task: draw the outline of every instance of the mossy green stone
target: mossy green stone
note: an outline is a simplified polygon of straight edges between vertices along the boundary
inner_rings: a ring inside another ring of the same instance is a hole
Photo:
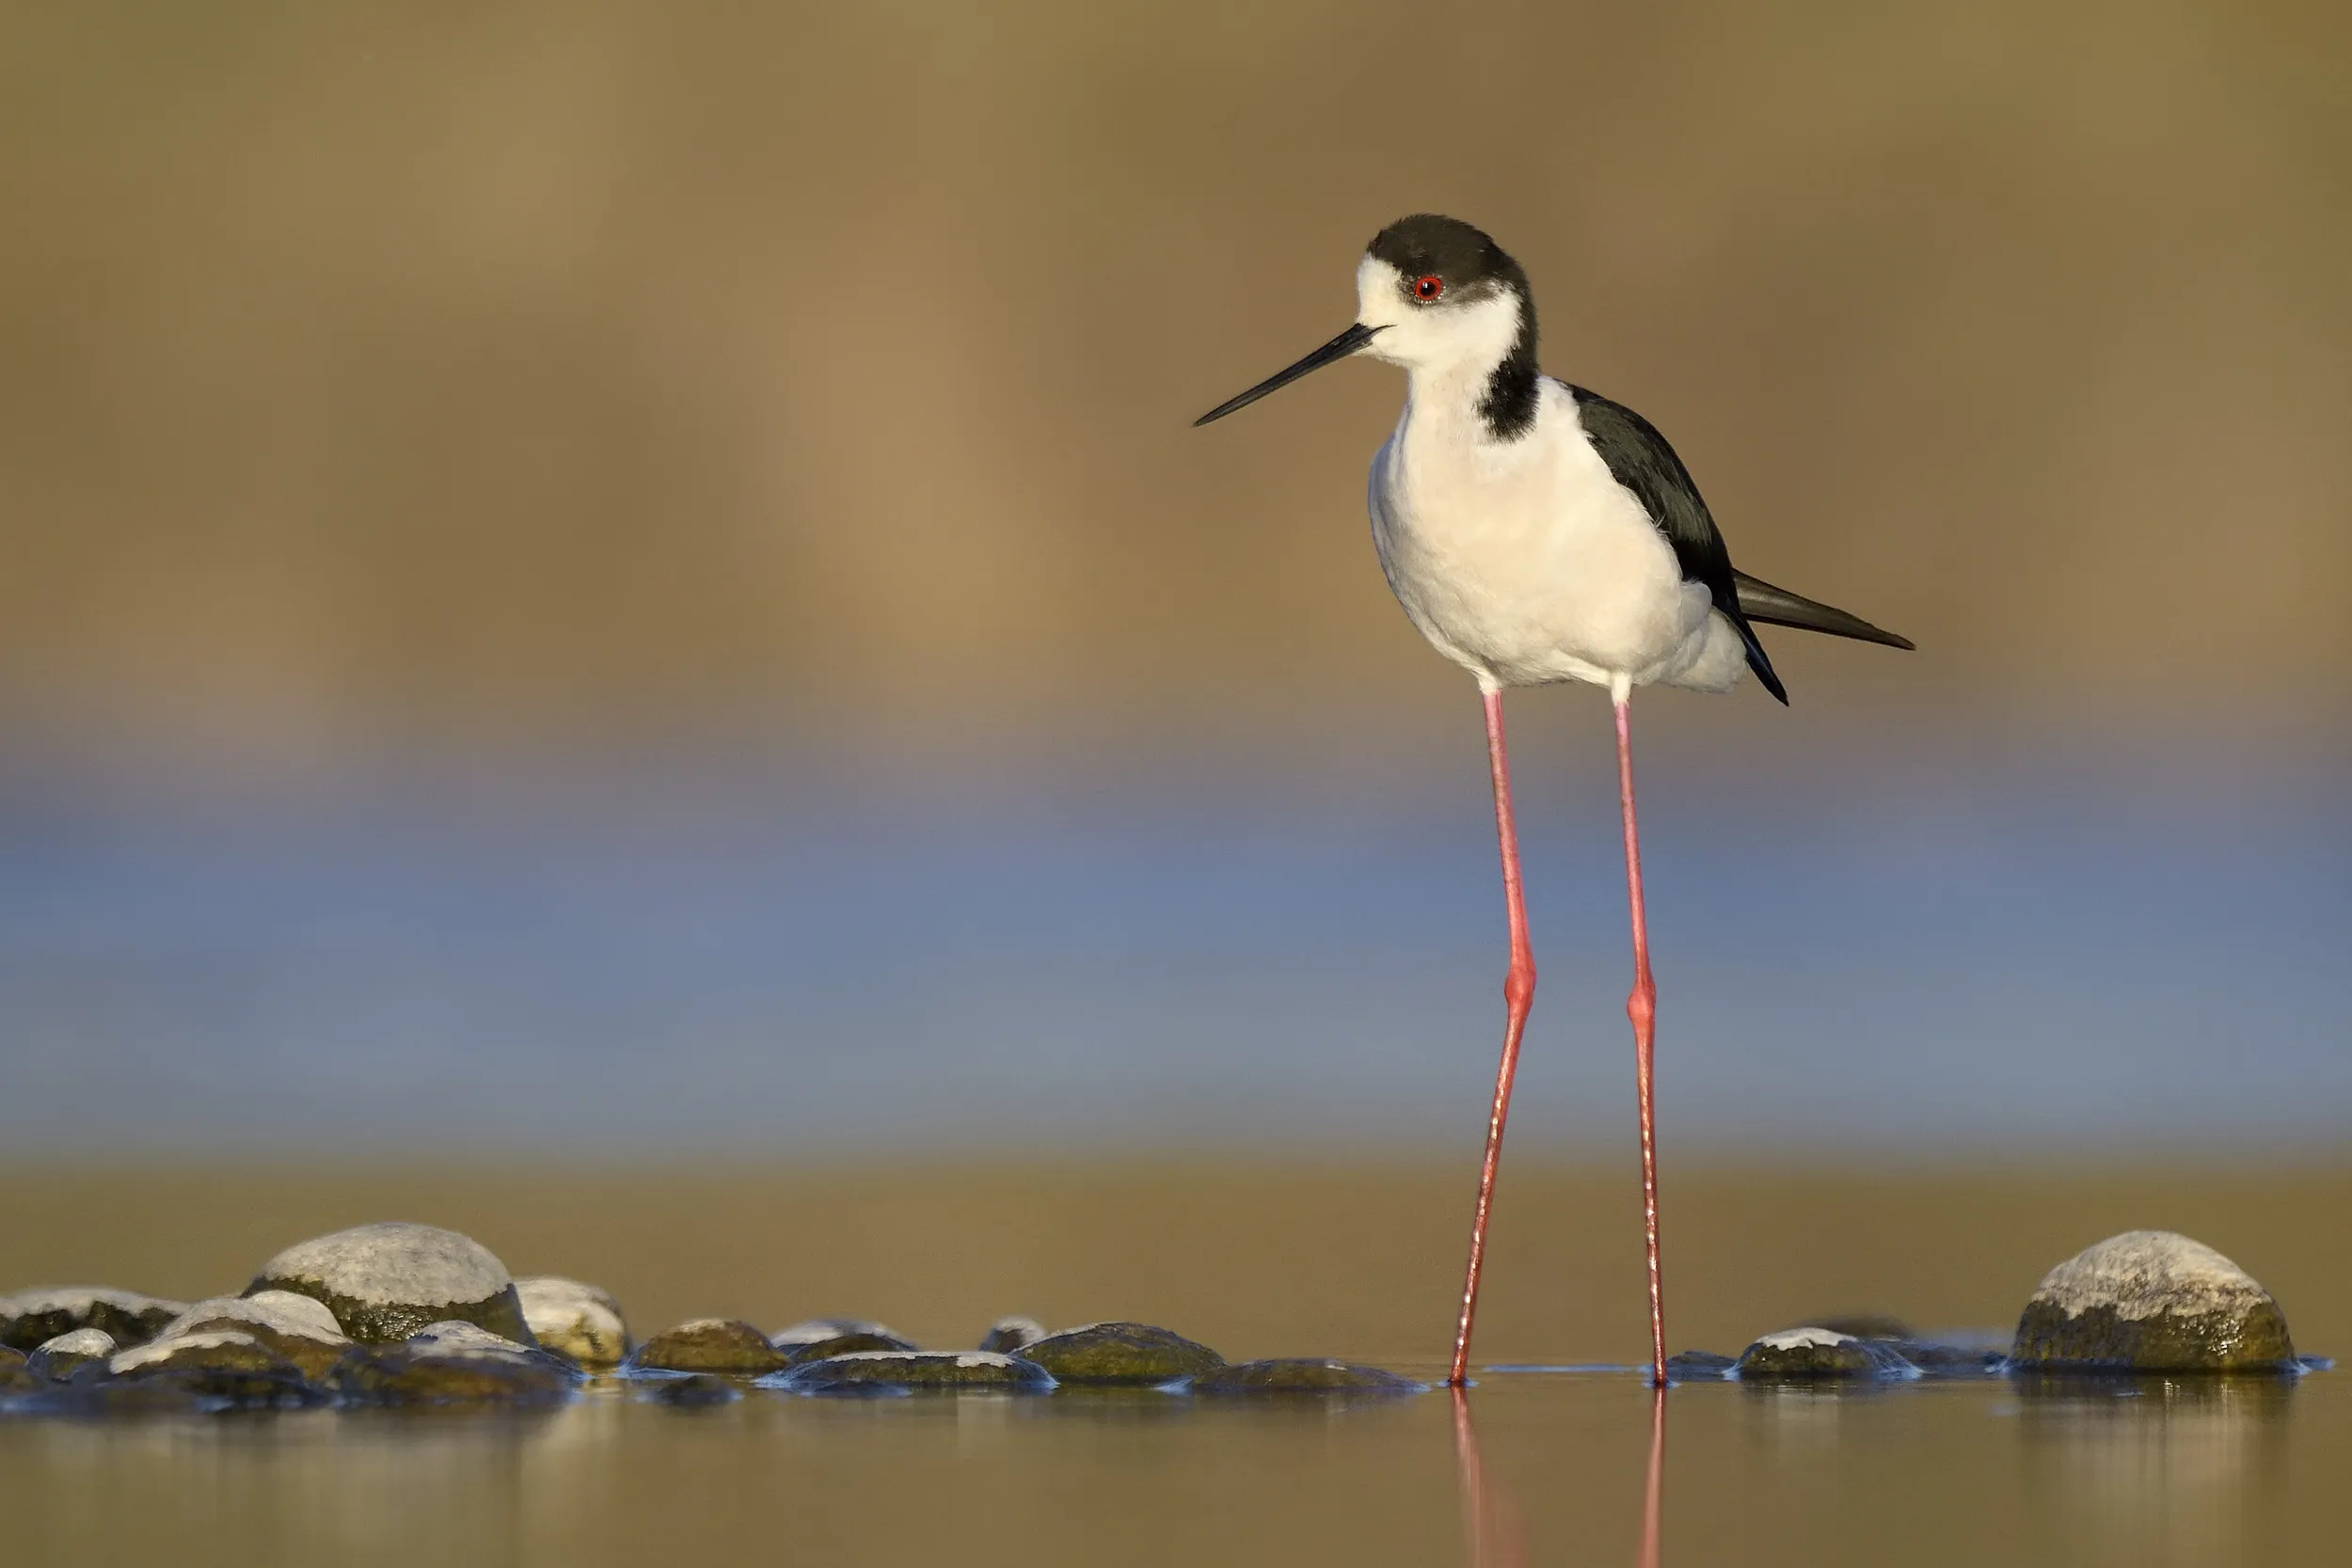
[[[1770,1334],[1748,1346],[1729,1375],[1749,1383],[1868,1380],[1915,1376],[1917,1370],[1890,1348],[1831,1329],[1810,1326]]]
[[[2050,1371],[2287,1371],[2297,1364],[2285,1320],[2275,1299],[2230,1259],[2175,1232],[2137,1231],[2108,1238],[2058,1266],[2046,1275],[2021,1317],[2009,1358],[2015,1368]]]
[[[103,1330],[80,1328],[41,1344],[24,1362],[26,1370],[37,1376],[55,1382],[66,1381],[85,1367],[105,1361],[119,1348]]]
[[[1191,1380],[1192,1392],[1208,1395],[1279,1394],[1403,1394],[1425,1391],[1425,1385],[1384,1370],[1317,1358],[1275,1358],[1225,1366]]]
[[[911,1351],[918,1348],[912,1343],[888,1333],[853,1332],[804,1344],[794,1345],[785,1352],[787,1365],[793,1366],[855,1353],[880,1351]]]
[[[789,1366],[789,1355],[771,1345],[765,1335],[753,1324],[739,1320],[706,1319],[682,1324],[648,1338],[637,1350],[629,1364],[648,1370],[757,1376]]]
[[[321,1393],[295,1366],[240,1329],[180,1335],[116,1354],[107,1365],[108,1375],[93,1389],[107,1409],[168,1408],[188,1404],[219,1408],[287,1408],[320,1402]]]
[[[289,1247],[266,1263],[244,1294],[278,1290],[308,1296],[326,1306],[347,1337],[361,1343],[398,1343],[438,1322],[466,1322],[526,1347],[535,1346],[511,1276],[492,1253],[460,1233],[417,1224],[385,1223],[354,1227]]]
[[[504,1344],[495,1351],[471,1346],[450,1350],[421,1342],[395,1346],[354,1346],[341,1360],[327,1381],[336,1394],[347,1403],[384,1406],[469,1404],[533,1405],[568,1400],[582,1379],[571,1362],[545,1352]]]
[[[0,1346],[28,1354],[52,1338],[82,1328],[95,1328],[108,1335],[120,1347],[135,1346],[152,1338],[183,1309],[183,1304],[128,1291],[106,1289],[71,1288],[22,1291],[13,1296],[0,1298]]]
[[[1032,1342],[1015,1353],[1019,1358],[1041,1367],[1059,1384],[1104,1386],[1150,1386],[1204,1374],[1226,1365],[1224,1358],[1213,1350],[1163,1328],[1136,1323],[1114,1322],[1096,1323],[1054,1334]]]
[[[0,1397],[17,1393],[31,1392],[40,1387],[42,1380],[26,1370],[26,1356],[13,1348],[0,1347]]]

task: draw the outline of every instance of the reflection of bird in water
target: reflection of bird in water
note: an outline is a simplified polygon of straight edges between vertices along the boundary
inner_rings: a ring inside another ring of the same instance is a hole
[[[1489,1483],[1467,1391],[1457,1386],[1453,1390],[1455,1453],[1470,1561],[1473,1568],[1523,1568],[1528,1557],[1524,1525],[1505,1491]],[[1649,1438],[1638,1560],[1639,1568],[1659,1568],[1661,1558],[1665,1408],[1663,1386],[1652,1385]]]
[[[1538,372],[1536,318],[1526,273],[1485,233],[1453,218],[1419,214],[1383,229],[1359,263],[1357,321],[1330,342],[1195,421],[1216,420],[1320,367],[1360,352],[1408,371],[1405,411],[1373,462],[1368,500],[1382,569],[1409,618],[1437,649],[1473,674],[1484,699],[1510,937],[1504,1032],[1449,1382],[1464,1383],[1488,1219],[1518,1053],[1534,987],[1510,794],[1501,701],[1503,688],[1579,681],[1607,687],[1613,705],[1635,976],[1627,1006],[1634,1030],[1655,1383],[1666,1379],[1652,1107],[1655,993],[1648,958],[1629,746],[1629,699],[1633,687],[1656,684],[1722,692],[1749,672],[1782,703],[1788,696],[1754,628],[1758,624],[1787,626],[1907,648],[1912,644],[1852,616],[1739,573],[1692,478],[1662,435],[1631,409]]]

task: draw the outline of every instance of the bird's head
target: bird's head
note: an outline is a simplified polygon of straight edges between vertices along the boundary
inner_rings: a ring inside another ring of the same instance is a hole
[[[1330,342],[1194,421],[1200,425],[1235,411],[1315,370],[1359,353],[1422,373],[1461,372],[1483,377],[1515,357],[1533,367],[1536,329],[1534,306],[1524,270],[1486,233],[1460,220],[1434,214],[1418,214],[1396,220],[1374,237],[1357,266],[1358,308],[1355,323]]]

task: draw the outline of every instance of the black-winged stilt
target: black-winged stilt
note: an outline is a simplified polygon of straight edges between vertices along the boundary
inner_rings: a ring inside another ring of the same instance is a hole
[[[1526,926],[1501,702],[1502,689],[1578,680],[1608,688],[1614,713],[1634,979],[1627,1006],[1635,1041],[1654,1383],[1666,1380],[1653,1112],[1655,992],[1648,954],[1629,740],[1629,699],[1633,687],[1658,684],[1710,692],[1725,691],[1748,670],[1784,705],[1788,695],[1753,627],[1758,623],[1796,627],[1908,649],[1912,643],[1853,616],[1739,573],[1689,472],[1659,431],[1631,409],[1539,372],[1535,309],[1524,270],[1483,231],[1453,218],[1423,214],[1397,220],[1375,237],[1357,267],[1358,317],[1334,340],[1194,422],[1217,420],[1319,368],[1361,352],[1408,372],[1405,409],[1372,462],[1368,500],[1375,546],[1388,581],[1414,626],[1442,654],[1472,673],[1484,702],[1509,931],[1505,1023],[1449,1382],[1465,1382],[1486,1232],[1518,1055],[1536,981]]]

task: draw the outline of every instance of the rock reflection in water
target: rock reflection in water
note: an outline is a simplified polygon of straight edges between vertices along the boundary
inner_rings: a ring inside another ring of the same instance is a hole
[[[2053,1535],[2114,1560],[2145,1563],[2207,1563],[2232,1558],[2262,1507],[2261,1491],[2280,1477],[2296,1385],[2290,1378],[2191,1374],[2117,1381],[2021,1381],[2017,1389],[2031,1482],[2051,1520]]]

